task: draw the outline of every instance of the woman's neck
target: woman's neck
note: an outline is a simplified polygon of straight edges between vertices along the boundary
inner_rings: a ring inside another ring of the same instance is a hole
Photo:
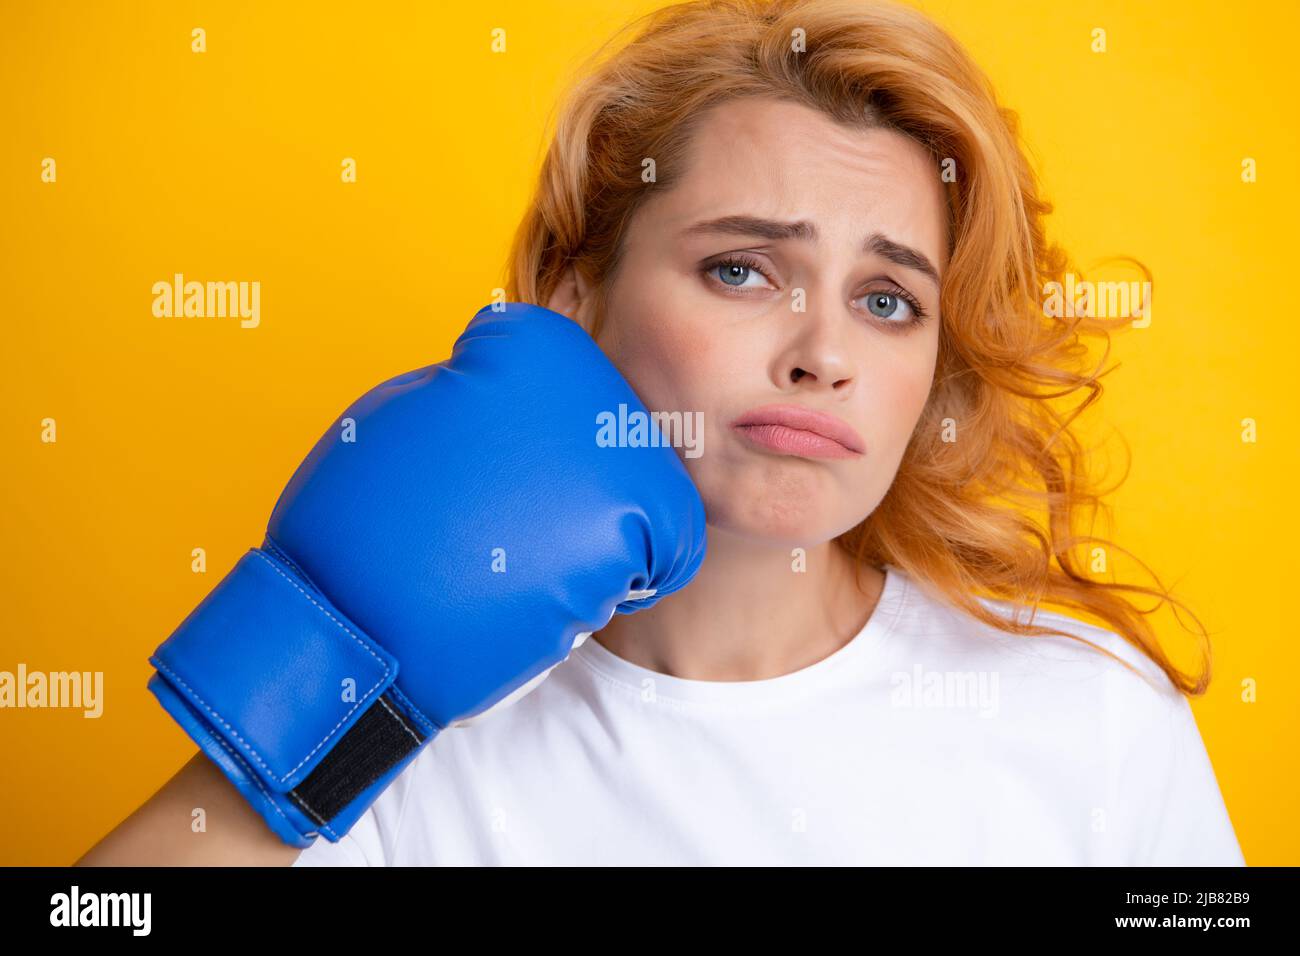
[[[816,663],[846,645],[864,626],[874,610],[883,587],[884,575],[878,568],[862,567],[860,584],[855,581],[853,558],[832,540],[806,550],[806,556],[798,560],[791,547],[764,545],[709,527],[706,559],[692,583],[650,608],[630,615],[619,614],[592,638],[613,653],[647,669],[685,679],[713,681],[747,681],[777,677]]]

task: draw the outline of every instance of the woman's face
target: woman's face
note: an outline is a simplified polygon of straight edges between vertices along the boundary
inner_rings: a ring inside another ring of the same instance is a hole
[[[852,528],[874,510],[888,490],[927,399],[934,372],[940,326],[938,278],[947,266],[946,206],[937,165],[915,141],[889,130],[847,130],[807,106],[750,97],[710,108],[691,144],[686,172],[671,190],[654,196],[634,215],[611,286],[599,343],[651,411],[703,413],[702,452],[682,457],[701,494],[710,524],[741,536],[800,547],[824,542]],[[796,417],[802,409],[828,417],[812,422]]]

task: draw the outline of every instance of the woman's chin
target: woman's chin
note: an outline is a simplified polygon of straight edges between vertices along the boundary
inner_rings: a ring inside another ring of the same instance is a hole
[[[824,517],[810,517],[806,510],[798,510],[797,514],[783,514],[779,510],[762,514],[733,514],[724,509],[710,509],[706,503],[710,529],[750,543],[757,547],[790,550],[796,548],[810,549],[833,539],[843,531],[837,531],[838,524]]]

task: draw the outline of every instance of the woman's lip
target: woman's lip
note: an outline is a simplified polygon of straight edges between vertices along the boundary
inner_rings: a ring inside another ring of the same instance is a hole
[[[838,442],[814,432],[777,424],[737,425],[734,429],[752,442],[762,447],[782,454],[814,458],[851,458],[859,455]]]
[[[764,406],[750,410],[731,423],[732,428],[756,444],[779,452],[807,457],[838,458],[856,457],[865,451],[865,444],[860,435],[841,419],[798,405],[781,404]]]

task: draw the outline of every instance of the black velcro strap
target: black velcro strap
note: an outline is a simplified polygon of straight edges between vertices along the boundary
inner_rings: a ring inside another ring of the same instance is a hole
[[[367,709],[298,787],[288,792],[299,807],[323,827],[365,790],[402,759],[421,745],[426,738],[411,722],[402,717],[390,695],[386,693]]]

